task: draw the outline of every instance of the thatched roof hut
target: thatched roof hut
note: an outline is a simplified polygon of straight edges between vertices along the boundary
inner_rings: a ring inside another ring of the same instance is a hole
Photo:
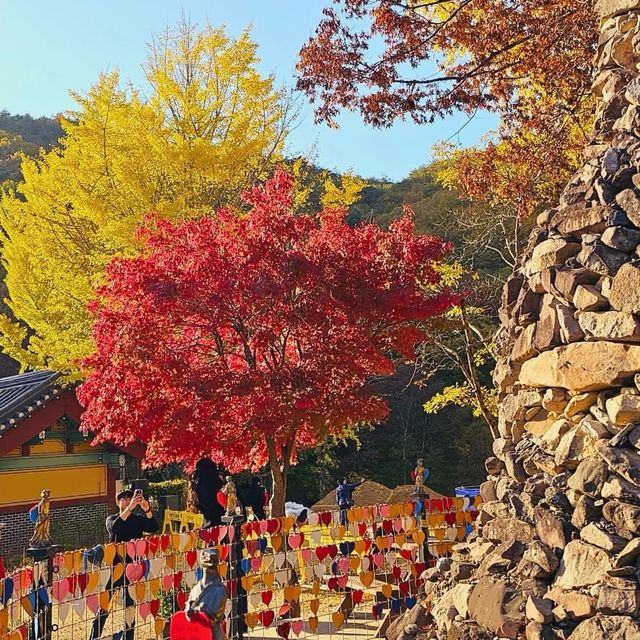
[[[393,489],[391,496],[388,501],[390,504],[397,503],[402,503],[413,500],[415,497],[413,493],[415,489],[415,484],[408,484],[406,485],[401,485]],[[445,496],[425,485],[425,490],[430,499],[437,499]]]
[[[379,504],[390,503],[390,499],[393,491],[384,485],[367,479],[363,484],[356,488],[353,493],[353,498],[356,506],[367,506]],[[338,510],[335,497],[335,489],[332,489],[327,495],[311,506],[312,511]]]

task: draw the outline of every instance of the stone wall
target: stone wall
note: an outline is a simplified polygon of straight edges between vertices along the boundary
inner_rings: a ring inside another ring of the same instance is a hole
[[[494,443],[494,456],[487,461],[488,478],[481,488],[484,503],[475,540],[456,547],[452,564],[425,572],[425,592],[438,628],[437,637],[476,638],[505,638],[591,640],[640,638],[640,206],[640,0],[597,0],[594,5],[602,20],[592,91],[599,99],[592,141],[584,150],[584,163],[564,190],[558,206],[539,215],[522,262],[504,287],[501,313],[503,357],[496,370],[496,383],[500,392],[499,437]]]

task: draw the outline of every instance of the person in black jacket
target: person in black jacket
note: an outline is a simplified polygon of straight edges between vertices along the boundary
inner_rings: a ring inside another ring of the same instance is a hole
[[[259,478],[253,476],[248,485],[241,485],[238,490],[240,502],[246,508],[250,506],[257,520],[264,520],[266,516],[265,511],[265,507],[268,500],[265,495],[266,490]]]
[[[127,489],[119,492],[116,496],[116,500],[120,513],[109,516],[106,520],[106,526],[109,537],[109,542],[126,542],[143,537],[144,532],[151,533],[159,530],[159,524],[152,511],[148,502],[140,490],[133,492]],[[135,507],[140,506],[143,515],[133,514]]]
[[[225,509],[218,501],[217,497],[224,484],[217,464],[207,458],[202,458],[196,464],[194,472],[190,480],[187,501],[187,511],[203,514],[204,520],[203,528],[218,526],[222,523],[221,517],[225,515]]]
[[[352,496],[353,490],[365,482],[365,478],[356,483],[348,483],[346,478],[342,478],[337,485],[335,492],[336,499],[340,512],[340,524],[347,526],[347,512],[354,504]]]
[[[110,515],[106,520],[106,527],[110,542],[126,542],[143,537],[143,533],[151,533],[159,530],[159,524],[152,511],[149,504],[140,490],[132,491],[128,489],[116,493],[116,500],[119,510],[118,514]],[[122,587],[124,598],[125,609],[136,606],[127,589],[129,583],[124,572],[117,580],[108,582],[105,590],[111,592],[111,600],[114,596],[116,590]],[[89,640],[98,640],[102,634],[108,615],[108,610],[99,609],[94,619]],[[134,640],[135,615],[128,624],[125,612],[125,623],[124,634],[125,640]],[[127,557],[123,558],[116,556],[113,564],[120,564],[132,560]],[[139,506],[142,512],[140,515],[133,513],[134,509]]]

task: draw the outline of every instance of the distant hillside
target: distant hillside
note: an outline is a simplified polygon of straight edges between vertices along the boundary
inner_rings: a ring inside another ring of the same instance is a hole
[[[20,160],[21,153],[34,157],[38,154],[41,148],[49,149],[54,146],[62,134],[62,129],[56,119],[43,117],[34,118],[29,115],[13,115],[3,109],[0,113],[0,184],[8,181],[17,182],[21,179]]]
[[[22,115],[13,115],[3,109],[0,113],[0,129],[18,135],[26,142],[49,148],[55,144],[62,134],[62,129],[57,119],[53,118],[45,117],[34,118],[28,114]]]
[[[404,205],[410,205],[416,216],[416,227],[418,232],[442,235],[452,211],[468,206],[459,200],[456,193],[445,189],[436,182],[433,171],[428,167],[423,167],[414,171],[405,179],[396,183],[376,181],[370,181],[370,185],[363,190],[361,200],[350,208],[350,218],[352,222],[373,221],[385,227],[402,215]]]

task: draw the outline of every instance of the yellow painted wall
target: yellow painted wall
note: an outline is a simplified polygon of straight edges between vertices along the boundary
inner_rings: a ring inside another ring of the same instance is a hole
[[[19,447],[12,450],[5,454],[5,457],[18,457],[22,456],[22,449]]]
[[[30,455],[42,455],[66,453],[66,448],[65,444],[62,440],[52,439],[46,439],[43,443],[39,444],[30,445]]]
[[[21,471],[8,471],[0,473],[0,507],[19,505],[32,505],[36,503],[43,488],[50,489],[52,503],[63,500],[94,497],[106,497],[107,491],[107,465],[85,465],[83,466],[58,468],[50,469],[33,469]]]
[[[78,442],[73,444],[73,453],[94,453],[103,449],[101,447],[92,446],[90,442]]]

